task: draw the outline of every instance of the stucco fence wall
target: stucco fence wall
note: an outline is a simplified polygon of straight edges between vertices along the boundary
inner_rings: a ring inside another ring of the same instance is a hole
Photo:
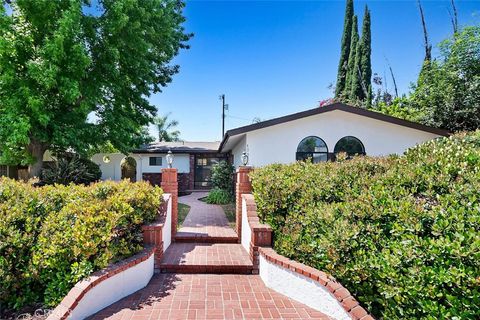
[[[104,269],[94,273],[87,278],[77,283],[62,300],[47,319],[52,320],[68,319],[77,320],[85,319],[90,316],[119,300],[145,287],[149,282],[153,275],[156,264],[160,261],[163,254],[171,243],[172,196],[164,193],[162,206],[159,211],[159,217],[157,222],[142,227],[144,243],[145,247],[143,251],[129,258],[109,266]]]

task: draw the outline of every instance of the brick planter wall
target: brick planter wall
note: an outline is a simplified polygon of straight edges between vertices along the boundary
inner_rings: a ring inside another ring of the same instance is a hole
[[[236,231],[241,244],[242,224],[242,195],[247,194],[252,192],[252,188],[249,176],[249,174],[253,169],[247,166],[242,166],[237,169],[236,178],[236,188],[235,186],[236,194]]]
[[[78,282],[63,299],[59,305],[54,310],[47,320],[79,319],[83,319],[106,307],[112,303],[144,287],[148,282],[153,274],[153,269],[151,265],[139,265],[147,263],[154,253],[154,247],[147,247],[141,252],[129,258],[114,264],[102,270],[96,272],[92,274],[87,278]],[[144,272],[136,273],[137,279],[133,279],[131,274],[127,278],[131,281],[127,283],[123,278],[122,273],[135,272],[134,270],[129,270],[136,267],[141,267],[143,270],[151,268],[148,275]],[[106,291],[110,292],[111,290],[105,288],[106,282],[110,282],[110,286],[117,288],[116,294],[105,295]]]

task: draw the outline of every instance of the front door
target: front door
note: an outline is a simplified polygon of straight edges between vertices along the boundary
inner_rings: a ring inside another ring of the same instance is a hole
[[[194,189],[208,189],[212,187],[211,178],[211,170],[214,164],[216,164],[219,162],[219,158],[215,157],[195,156]]]

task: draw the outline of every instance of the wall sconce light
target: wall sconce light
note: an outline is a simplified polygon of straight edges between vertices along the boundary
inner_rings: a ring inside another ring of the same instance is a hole
[[[247,148],[243,152],[241,158],[243,165],[243,166],[247,166],[249,160],[248,149],[248,145]]]
[[[171,151],[172,150],[169,150],[166,156],[167,164],[168,164],[168,168],[172,168],[172,164],[173,164],[174,157]]]
[[[105,164],[107,164],[111,162],[110,156],[106,156],[108,155],[102,157],[104,158],[102,159]]]

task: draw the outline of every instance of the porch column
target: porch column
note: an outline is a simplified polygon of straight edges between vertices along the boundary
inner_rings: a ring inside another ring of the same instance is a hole
[[[242,215],[242,194],[247,194],[252,192],[252,187],[251,182],[249,177],[249,173],[254,169],[249,166],[241,166],[237,169],[236,176],[236,230],[238,237],[239,243],[241,243],[241,237]]]
[[[161,179],[161,187],[165,193],[171,193],[172,209],[172,219],[171,224],[172,222],[171,229],[172,241],[174,241],[178,222],[178,189],[177,168],[165,168],[161,170],[162,174]]]

